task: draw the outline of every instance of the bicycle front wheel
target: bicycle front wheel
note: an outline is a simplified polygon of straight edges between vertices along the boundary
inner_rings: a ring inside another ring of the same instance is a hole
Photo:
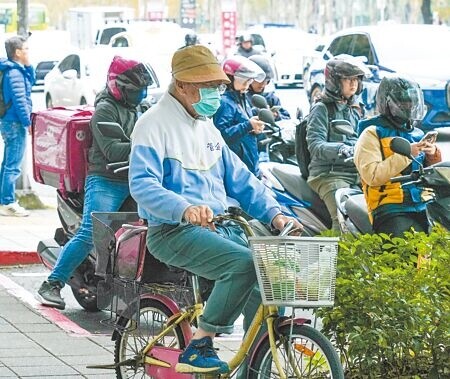
[[[321,333],[317,330],[307,325],[295,325],[282,326],[276,338],[276,343],[278,356],[283,371],[287,378],[321,378],[344,379],[344,373],[337,354],[334,348],[328,339]],[[280,376],[274,361],[273,361],[268,337],[258,348],[252,361],[249,366],[249,379],[258,379],[279,378]]]
[[[173,314],[170,309],[160,302],[152,299],[141,299],[139,318],[140,317],[139,327],[135,328],[130,320],[123,318],[119,321],[119,326],[123,328],[116,341],[115,348],[115,363],[124,363],[116,368],[116,373],[117,379],[144,378],[153,378],[146,374],[144,365],[136,363],[135,359],[149,341],[159,334],[165,328],[167,321]],[[173,333],[167,335],[160,340],[158,345],[172,348],[185,349],[186,343],[181,328],[177,327]]]

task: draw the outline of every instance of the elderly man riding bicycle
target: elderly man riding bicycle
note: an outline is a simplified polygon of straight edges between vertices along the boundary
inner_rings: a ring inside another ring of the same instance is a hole
[[[248,327],[261,301],[255,270],[250,250],[240,226],[232,223],[215,227],[212,223],[213,216],[224,212],[228,207],[230,198],[236,199],[246,213],[280,230],[292,219],[283,215],[280,208],[269,192],[227,146],[210,118],[219,107],[224,85],[230,81],[212,54],[206,47],[196,45],[183,48],[175,52],[172,61],[172,81],[169,88],[156,105],[146,112],[137,122],[132,137],[132,150],[130,158],[130,190],[139,207],[139,215],[148,221],[147,244],[150,252],[162,262],[182,268],[215,282],[214,287],[205,307],[193,339],[179,358],[177,371],[226,373],[229,369],[227,363],[220,360],[214,350],[212,340],[216,333],[231,333],[235,321],[240,314],[244,313],[244,329]],[[294,226],[301,231],[302,225],[293,218]]]

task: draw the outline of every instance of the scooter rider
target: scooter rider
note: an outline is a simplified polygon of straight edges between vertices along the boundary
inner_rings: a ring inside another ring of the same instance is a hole
[[[253,47],[253,38],[251,34],[247,33],[240,36],[239,35],[238,42],[238,48],[236,54],[247,58],[256,54],[260,54],[260,52]]]
[[[258,65],[246,58],[238,56],[233,56],[223,62],[222,66],[223,70],[227,75],[229,81],[226,90],[222,96],[220,106],[213,118],[215,126],[219,129],[225,141],[233,152],[236,153],[247,166],[249,170],[257,176],[259,175],[259,166],[258,135],[262,133],[264,129],[264,122],[260,121],[257,116],[253,116],[252,109],[250,104],[245,94],[251,84],[254,80],[263,81],[265,76],[264,72]]]
[[[348,136],[338,133],[329,126],[332,119],[343,119],[349,121],[356,132],[358,121],[363,117],[364,113],[362,106],[357,100],[356,96],[362,92],[362,80],[366,73],[355,58],[339,56],[328,61],[325,70],[325,88],[321,95],[312,108],[308,117],[306,140],[311,159],[309,166],[308,184],[319,196],[324,202],[331,216],[333,230],[339,230],[339,224],[337,216],[337,206],[335,200],[335,193],[337,189],[341,188],[358,186],[359,182],[357,171],[352,162],[348,162],[345,160],[353,155],[353,149],[357,137]]]
[[[360,122],[359,127],[361,134],[355,147],[354,162],[361,176],[362,186],[374,232],[391,234],[395,236],[403,236],[404,232],[412,228],[416,231],[428,231],[429,224],[426,212],[426,205],[422,198],[420,189],[413,185],[403,185],[399,183],[391,183],[390,178],[400,175],[405,175],[418,168],[418,162],[427,166],[441,161],[441,152],[434,142],[421,141],[424,132],[414,126],[422,119],[426,112],[422,91],[416,82],[400,77],[384,78],[380,83],[376,97],[376,102],[379,115]],[[411,148],[415,161],[394,152],[390,149],[390,140],[396,136],[403,137],[411,143]]]
[[[108,70],[106,88],[98,94],[95,100],[95,111],[90,123],[93,140],[89,153],[89,162],[88,175],[86,179],[82,222],[78,231],[64,247],[52,271],[47,280],[43,282],[38,292],[38,298],[43,304],[60,309],[65,309],[65,303],[61,296],[60,291],[75,270],[84,260],[93,248],[91,215],[92,211],[109,212],[117,211],[129,195],[128,176],[126,172],[115,174],[105,168],[108,163],[124,161],[128,159],[131,147],[129,141],[107,137],[101,134],[97,126],[98,122],[115,122],[121,126],[126,136],[130,136],[138,116],[137,107],[146,96],[147,88],[152,82],[151,76],[146,66],[142,63],[115,56]]]
[[[199,42],[197,34],[193,31],[189,31],[185,36],[185,46],[189,46],[198,44]]]
[[[261,55],[252,55],[249,59],[258,65],[264,72],[266,76],[261,82],[254,80],[250,85],[247,94],[247,98],[251,104],[251,99],[254,94],[258,94],[264,96],[270,109],[271,109],[274,115],[275,121],[278,121],[282,119],[290,119],[291,117],[288,111],[281,106],[281,102],[279,98],[274,91],[266,92],[266,87],[274,77],[274,73],[269,61],[265,56]],[[258,108],[253,108],[253,114],[257,116]]]
[[[172,81],[168,90],[157,103],[139,119],[133,132],[129,175],[131,194],[138,204],[139,215],[148,221],[147,247],[158,260],[176,267],[182,268],[215,282],[192,340],[180,356],[176,371],[189,372],[229,372],[228,364],[219,359],[214,349],[212,340],[217,333],[232,333],[233,323],[243,312],[245,329],[262,299],[256,285],[256,275],[250,250],[239,226],[235,224],[216,226],[211,223],[213,216],[224,212],[227,208],[229,198],[235,198],[248,214],[281,230],[291,218],[284,216],[268,190],[245,166],[226,144],[210,118],[220,106],[220,93],[224,84],[231,82],[209,49],[200,45],[196,45],[177,50],[172,59]],[[296,227],[302,228],[298,221],[292,219]]]

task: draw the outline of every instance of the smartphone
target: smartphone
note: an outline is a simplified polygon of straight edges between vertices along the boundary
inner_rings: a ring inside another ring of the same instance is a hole
[[[437,138],[438,132],[433,130],[434,131],[431,131],[427,132],[421,140],[420,142],[424,142],[435,143]]]

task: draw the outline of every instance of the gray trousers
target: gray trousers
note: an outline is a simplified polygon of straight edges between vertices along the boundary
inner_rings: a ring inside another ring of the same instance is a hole
[[[340,188],[359,188],[360,181],[359,176],[355,173],[337,173],[331,172],[321,174],[318,176],[308,178],[308,184],[319,196],[324,202],[331,216],[332,224],[332,229],[339,231],[339,224],[337,216],[337,207],[335,199],[335,193]]]
[[[207,279],[215,281],[214,287],[205,306],[203,314],[199,322],[199,327],[208,332],[232,334],[234,321],[243,313],[244,317],[244,329],[247,330],[261,302],[261,295],[258,288],[256,274],[250,249],[247,246],[247,239],[238,225],[217,226],[217,233],[203,227],[186,224],[178,225],[163,225],[155,227],[150,227],[147,236],[147,246],[152,255],[164,263],[187,270]]]

